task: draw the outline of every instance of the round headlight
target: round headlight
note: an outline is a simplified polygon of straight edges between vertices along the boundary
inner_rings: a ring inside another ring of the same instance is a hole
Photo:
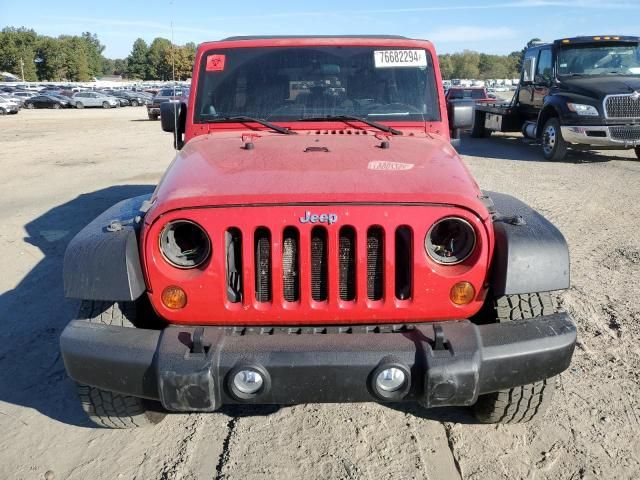
[[[432,259],[438,263],[446,265],[454,265],[462,262],[472,254],[476,244],[476,236],[475,231],[469,222],[461,218],[455,217],[449,217],[440,220],[433,225],[428,232],[425,239],[425,250]]]
[[[211,246],[209,238],[205,231],[198,225],[193,222],[185,220],[177,220],[169,223],[165,226],[160,235],[160,250],[167,261],[175,267],[186,269],[197,267],[207,260],[211,251]]]

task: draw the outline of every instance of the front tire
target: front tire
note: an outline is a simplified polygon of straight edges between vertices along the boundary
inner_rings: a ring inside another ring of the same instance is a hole
[[[553,161],[560,161],[565,158],[567,151],[568,145],[562,136],[559,119],[554,117],[547,120],[543,128],[542,137],[542,146],[545,159]]]
[[[82,109],[84,108],[84,104],[81,102],[77,102],[76,104],[76,108],[78,109]]]
[[[138,102],[136,100],[132,100],[131,102],[131,106],[133,107],[137,107],[138,106]]]
[[[476,419],[482,423],[522,423],[542,417],[551,402],[556,385],[557,377],[552,377],[534,383],[492,393],[480,395],[476,403],[472,408]],[[501,323],[523,319],[529,319],[556,313],[558,309],[553,298],[549,292],[518,295],[509,295],[496,298],[494,304],[497,321]]]
[[[60,104],[56,103],[54,103],[52,107],[54,109],[59,109],[61,108]]]
[[[78,383],[77,388],[83,410],[92,422],[98,426],[117,429],[132,428],[154,425],[160,422],[166,415],[162,410],[159,403],[136,397],[121,394]],[[78,317],[92,323],[134,328],[137,315],[137,305],[133,302],[109,302],[84,300],[81,305]]]
[[[102,103],[102,107],[105,109],[107,109],[111,108],[109,103],[105,101],[105,102]]]

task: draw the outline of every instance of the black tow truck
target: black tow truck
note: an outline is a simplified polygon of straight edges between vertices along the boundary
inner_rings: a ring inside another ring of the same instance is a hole
[[[493,132],[521,132],[526,137],[540,141],[545,159],[556,161],[563,160],[569,148],[587,150],[620,150],[633,149],[640,159],[640,37],[620,36],[592,36],[560,39],[548,44],[532,43],[524,52],[520,83],[510,104],[480,104],[475,106],[471,136],[477,138],[488,137]]]

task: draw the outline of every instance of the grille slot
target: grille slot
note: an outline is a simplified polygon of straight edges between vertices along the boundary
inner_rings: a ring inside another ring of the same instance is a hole
[[[300,281],[299,260],[299,233],[294,227],[289,227],[284,230],[283,237],[282,254],[283,290],[283,296],[285,301],[292,302],[298,301],[300,297],[300,290],[299,285]]]
[[[412,288],[412,268],[413,264],[412,245],[412,230],[407,226],[401,226],[396,229],[395,236],[395,295],[397,299],[404,300],[411,298]]]
[[[339,295],[341,300],[346,301],[351,301],[355,299],[356,295],[356,252],[355,231],[354,227],[346,226],[340,229],[339,236]]]
[[[321,227],[314,227],[311,233],[311,289],[312,299],[316,301],[323,301],[327,300],[328,288],[328,276],[327,231]]]
[[[616,141],[633,143],[634,142],[640,142],[640,125],[625,125],[621,126],[613,126],[609,127],[610,136],[612,140]]]
[[[370,300],[378,300],[382,299],[384,290],[384,230],[380,227],[376,226],[368,228],[367,237],[367,295]]]
[[[611,96],[608,96],[605,101],[605,111],[608,118],[636,118],[640,117],[640,99],[635,99],[630,95],[615,95]]]
[[[238,303],[242,301],[242,294],[243,290],[242,281],[242,233],[238,228],[232,227],[225,232],[225,247],[226,257],[225,262],[227,285],[227,299],[232,303]]]
[[[255,232],[254,242],[255,250],[255,293],[257,302],[270,302],[272,298],[271,275],[271,238],[270,233],[265,227],[260,227]]]

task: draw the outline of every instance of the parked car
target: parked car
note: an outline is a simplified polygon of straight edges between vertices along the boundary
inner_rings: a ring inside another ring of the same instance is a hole
[[[131,106],[136,107],[141,105],[145,105],[151,100],[147,97],[139,94],[139,92],[133,92],[122,90],[106,90],[105,92],[118,98],[122,98],[128,100]]]
[[[65,108],[69,108],[73,107],[72,101],[61,96],[56,96],[49,94],[43,94],[27,99],[24,103],[24,107],[29,109],[38,108],[51,108],[56,109]]]
[[[83,409],[98,426],[121,428],[156,424],[166,412],[212,412],[230,405],[290,405],[330,401],[335,416],[344,415],[337,402],[378,402],[419,413],[421,408],[474,405],[477,421],[513,423],[539,418],[551,401],[558,374],[569,367],[576,342],[576,327],[569,314],[556,308],[553,292],[569,288],[570,269],[568,244],[556,227],[526,204],[509,195],[482,191],[455,150],[448,131],[469,127],[474,101],[459,100],[447,122],[436,52],[429,41],[376,36],[355,39],[274,37],[201,43],[196,54],[195,96],[186,101],[161,103],[162,129],[172,133],[178,153],[153,193],[122,200],[95,219],[69,242],[63,260],[64,294],[82,301],[77,317],[68,324],[60,338],[61,357],[69,377],[77,382]],[[295,101],[286,103],[293,85],[299,87]],[[358,71],[357,89],[348,81]]]
[[[97,92],[78,92],[73,95],[72,99],[75,107],[80,109],[86,107],[94,107],[111,108],[119,106],[119,102],[116,98]]]
[[[3,96],[0,96],[0,115],[11,114],[17,114],[19,110],[19,106],[14,102],[7,99]]]
[[[24,99],[23,99],[19,97],[14,97],[13,94],[3,94],[1,95],[0,95],[5,101],[16,104],[19,109],[23,106]]]
[[[11,94],[15,97],[19,97],[26,101],[27,98],[31,98],[37,96],[37,93],[35,93],[31,91],[16,91]]]
[[[148,117],[151,120],[157,120],[160,115],[160,104],[170,101],[175,102],[179,102],[183,99],[188,98],[189,90],[178,86],[161,89],[147,105]]]
[[[491,96],[484,87],[469,87],[465,88],[461,87],[453,87],[447,90],[446,99],[448,103],[451,100],[472,100],[478,103],[490,103],[495,101],[495,95]]]

